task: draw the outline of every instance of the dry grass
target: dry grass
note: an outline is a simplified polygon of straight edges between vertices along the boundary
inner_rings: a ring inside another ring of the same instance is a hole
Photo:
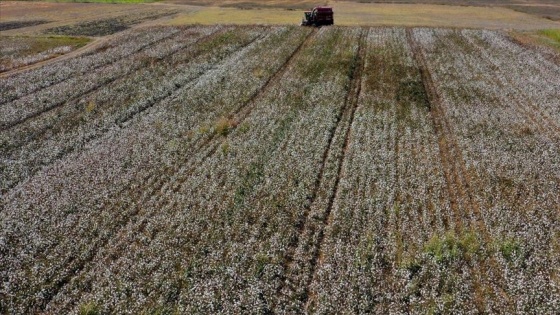
[[[294,11],[277,9],[269,9],[247,10],[234,8],[214,7],[193,7],[191,11],[180,14],[169,23],[178,25],[183,24],[196,24],[209,25],[221,23],[230,24],[271,24],[275,25],[280,24],[296,24],[300,22],[302,13],[298,11]]]
[[[523,45],[535,47],[539,46],[540,47],[548,48],[556,52],[556,55],[552,54],[554,59],[560,61],[558,54],[560,54],[560,29],[543,29],[545,30],[529,31],[516,31],[510,32],[510,35],[518,42]]]
[[[176,25],[185,24],[199,24],[210,25],[219,23],[232,24],[300,24],[303,9],[327,3],[335,9],[335,24],[351,26],[361,25],[374,26],[419,26],[531,30],[560,28],[560,23],[502,7],[487,7],[448,5],[418,4],[361,3],[352,1],[323,1],[267,0],[259,1],[227,0],[223,1],[211,0],[170,0],[164,3],[151,3],[139,5],[64,3],[12,2],[0,2],[2,21],[24,21],[42,19],[52,21],[51,23],[3,32],[4,35],[15,35],[39,33],[48,28],[95,20],[113,18],[134,13],[171,9],[181,11],[178,15],[167,23]]]
[[[486,7],[414,4],[377,4],[346,2],[332,2],[328,4],[334,7],[335,13],[335,24],[353,26],[360,25],[383,26],[415,26],[508,29],[530,30],[560,27],[560,23],[540,18],[506,8],[496,7]],[[171,24],[184,24],[197,23],[209,25],[219,23],[245,24],[249,23],[262,24],[298,24],[302,17],[302,12],[282,9],[269,8],[249,10],[211,6],[205,7],[190,7],[191,11],[183,13],[173,20]]]
[[[544,25],[551,25],[560,26],[560,24],[530,15],[504,8],[496,7],[485,7],[463,6],[416,4],[373,4],[346,2],[337,2],[338,22],[353,25],[363,24],[372,25],[387,25],[394,26],[398,25],[413,26],[436,26],[449,27],[502,29],[506,28],[517,29],[535,29],[544,28]]]

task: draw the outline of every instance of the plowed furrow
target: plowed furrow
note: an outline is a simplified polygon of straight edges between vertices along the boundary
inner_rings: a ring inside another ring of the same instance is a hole
[[[349,88],[345,103],[340,108],[333,126],[329,132],[327,144],[321,158],[321,163],[313,185],[313,189],[309,197],[301,218],[296,224],[296,234],[289,244],[282,264],[284,272],[280,280],[280,285],[277,290],[278,295],[281,303],[285,302],[282,296],[289,300],[296,288],[299,276],[298,264],[305,263],[296,259],[296,250],[303,245],[312,242],[312,234],[310,234],[313,224],[311,216],[312,208],[318,197],[319,192],[328,180],[325,174],[329,158],[336,154],[335,150],[340,150],[335,144],[335,136],[340,133],[344,122],[348,122],[351,110],[349,103],[350,95],[354,89],[355,80],[352,81],[352,84]],[[359,67],[355,67],[351,74],[355,79],[357,71],[354,71]],[[280,304],[273,307],[280,309],[287,306]],[[301,301],[303,305],[306,301]]]
[[[311,285],[317,277],[316,271],[323,260],[323,245],[325,237],[325,232],[332,220],[332,211],[342,175],[342,168],[349,145],[354,116],[359,103],[359,98],[361,91],[362,79],[365,61],[366,47],[364,43],[367,36],[367,31],[362,30],[362,33],[359,39],[358,49],[353,71],[351,76],[352,80],[350,84],[349,92],[346,98],[344,109],[349,117],[348,122],[343,130],[344,138],[343,146],[341,152],[338,156],[336,178],[329,197],[327,207],[322,218],[320,218],[320,226],[316,243],[313,246],[313,251],[311,260],[310,271],[302,301],[305,306],[306,311],[313,307],[315,294],[312,289]]]
[[[461,218],[465,210],[472,207],[470,205],[466,206],[465,203],[470,201],[465,198],[465,191],[460,173],[461,171],[457,164],[457,159],[462,158],[454,141],[452,131],[445,117],[442,106],[440,97],[436,89],[424,58],[418,43],[414,40],[411,29],[407,29],[406,34],[408,43],[411,48],[413,57],[419,69],[422,80],[430,105],[430,112],[436,134],[437,134],[440,158],[446,181],[447,192],[450,197],[450,204],[455,216],[455,226],[459,233],[462,229],[462,222]]]

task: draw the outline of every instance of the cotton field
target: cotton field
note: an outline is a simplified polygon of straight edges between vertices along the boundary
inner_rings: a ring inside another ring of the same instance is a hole
[[[11,314],[323,314],[373,313],[378,314],[558,314],[560,299],[560,65],[550,55],[515,42],[504,32],[458,29],[258,26],[194,26],[182,27],[151,27],[124,31],[94,51],[63,62],[55,62],[0,79],[0,313]]]

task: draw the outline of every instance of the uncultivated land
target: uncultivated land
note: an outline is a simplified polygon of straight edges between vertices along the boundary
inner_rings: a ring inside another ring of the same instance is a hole
[[[125,31],[94,52],[0,79],[0,314],[148,313],[227,314],[437,313],[554,314],[560,307],[560,65],[550,58],[509,38],[505,33],[481,30],[335,27],[321,28],[242,26],[194,26],[186,27],[158,27]]]
[[[37,20],[50,21],[44,24],[3,31],[2,35],[30,35],[42,33],[46,30],[75,28],[76,23],[91,26],[97,24],[122,25],[121,20],[141,22],[148,20],[130,17],[153,16],[168,14],[169,19],[163,17],[159,19],[158,24],[189,25],[198,23],[206,25],[221,24],[233,24],[298,25],[303,17],[302,11],[322,3],[303,2],[292,0],[263,1],[256,2],[235,0],[229,1],[185,1],[177,0],[177,4],[166,2],[147,3],[142,5],[128,4],[19,2],[0,1],[0,16],[6,23],[30,23]],[[489,7],[450,5],[418,4],[360,3],[352,1],[329,1],[335,12],[335,24],[347,26],[412,26],[466,28],[507,29],[521,30],[560,29],[560,22],[555,21],[497,6]],[[86,35],[90,33],[72,33],[71,35]],[[134,23],[124,23],[128,26]]]

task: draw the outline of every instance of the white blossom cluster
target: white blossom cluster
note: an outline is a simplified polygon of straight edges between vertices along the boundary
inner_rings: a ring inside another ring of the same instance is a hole
[[[178,89],[184,80],[191,80],[202,72],[201,66],[208,66],[215,58],[216,51],[201,51],[200,46],[193,44],[220,30],[220,27],[190,28],[149,48],[131,55],[132,65],[124,58],[117,67],[124,70],[112,81],[78,97],[60,103],[57,107],[13,127],[2,134],[0,140],[5,153],[0,161],[0,163],[7,171],[1,174],[2,185],[0,188],[6,189],[18,183],[46,165],[98,138],[109,130],[121,124],[162,99],[169,96],[171,92]],[[104,76],[105,71],[92,73],[91,77]],[[231,47],[222,47],[225,51],[236,49]],[[165,85],[161,82],[164,77],[168,80]],[[186,64],[192,65],[192,67],[182,67]]]
[[[480,232],[486,258],[480,261],[481,286],[487,288],[486,298],[479,302],[486,312],[493,312],[554,314],[560,307],[560,290],[558,286],[560,230],[560,136],[559,132],[560,84],[560,67],[538,52],[514,43],[500,32],[465,30],[441,30],[419,29],[413,34],[423,45],[427,61],[458,144],[461,151],[475,204],[480,208],[479,213],[472,213],[480,222]]]
[[[187,69],[165,72],[173,81],[160,80],[159,84],[168,83],[179,88],[121,126],[114,126],[96,140],[52,163],[3,195],[1,230],[3,295],[9,298],[5,305],[16,313],[47,309],[46,303],[56,296],[60,305],[79,307],[64,294],[57,294],[74,274],[85,267],[104,246],[127,222],[136,223],[138,207],[143,207],[138,198],[143,194],[146,202],[157,195],[162,183],[168,182],[170,176],[183,166],[186,158],[196,164],[197,152],[206,149],[197,145],[210,135],[203,130],[245,103],[281,65],[302,41],[308,30],[296,28],[237,27],[223,32],[198,43],[201,50]],[[171,66],[180,65],[181,58],[173,58]],[[159,208],[147,207],[147,211],[155,211]],[[48,222],[42,221],[48,215]]]
[[[114,314],[169,313],[197,314],[402,313],[527,313],[552,314],[560,308],[560,196],[560,149],[558,133],[559,67],[540,55],[516,44],[499,32],[468,30],[328,27],[320,28],[245,26],[191,26],[187,27],[156,27],[125,32],[94,53],[1,79],[0,115],[0,313],[76,314],[86,308]],[[462,182],[451,182],[453,171]],[[431,77],[435,91],[424,79]]]

